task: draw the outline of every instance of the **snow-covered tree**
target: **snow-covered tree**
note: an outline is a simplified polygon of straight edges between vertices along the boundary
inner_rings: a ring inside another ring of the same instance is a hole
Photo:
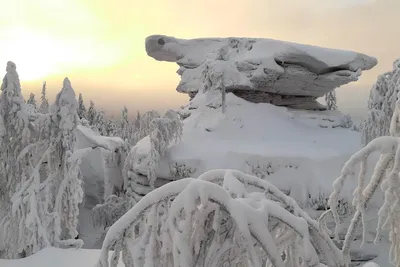
[[[39,108],[39,112],[43,114],[44,114],[49,112],[49,105],[48,100],[46,94],[47,94],[46,89],[47,91],[47,86],[46,81],[44,81],[42,86],[41,97],[41,104]]]
[[[120,136],[123,140],[127,140],[130,133],[130,129],[128,114],[128,110],[126,106],[124,106],[124,107],[121,111],[120,132]]]
[[[106,126],[105,113],[103,110],[99,110],[97,111],[96,112],[96,116],[94,120],[92,125],[92,129],[99,133],[99,134],[104,136],[107,135]]]
[[[10,225],[14,227],[13,234],[17,229],[20,221],[9,218],[12,211],[12,195],[15,191],[19,182],[30,169],[25,157],[18,156],[24,148],[30,142],[32,124],[30,124],[31,116],[27,113],[25,108],[26,104],[22,96],[20,82],[15,63],[7,61],[6,74],[1,85],[0,108],[0,128],[0,199],[0,257],[10,257],[12,253],[17,253],[17,251],[11,251],[11,246],[17,245],[18,241],[16,236],[9,235],[8,238],[3,235],[7,233],[5,226]]]
[[[267,181],[234,170],[214,170],[205,173],[196,179],[187,178],[169,183],[147,194],[113,225],[109,228],[103,244],[97,267],[116,267],[121,256],[125,266],[276,266],[280,267],[315,266],[345,266],[345,259],[327,233],[320,229],[318,222],[313,220],[293,200]],[[113,256],[109,260],[109,250],[114,250]]]
[[[81,93],[79,94],[78,103],[78,110],[77,112],[80,119],[85,118],[86,120],[87,115],[86,108],[84,104],[83,97]]]
[[[128,109],[125,105],[124,107],[121,111],[121,120],[119,126],[118,132],[118,136],[120,137],[127,142],[130,147],[134,145],[137,142],[134,130],[134,124],[129,121],[128,113]]]
[[[134,124],[135,129],[140,129],[140,124],[141,114],[138,110],[137,113],[137,114]]]
[[[97,118],[97,111],[95,107],[95,104],[91,99],[90,104],[87,114],[87,120],[88,120],[90,125],[94,125],[95,121]]]
[[[325,95],[325,99],[328,111],[329,110],[337,110],[337,104],[336,91],[334,90],[332,90]]]
[[[117,128],[116,124],[112,118],[108,118],[105,123],[105,128],[106,136],[109,136],[114,137],[112,136],[117,136]]]
[[[47,246],[81,246],[83,241],[74,239],[78,236],[77,227],[79,210],[78,205],[83,201],[83,192],[81,184],[79,164],[81,158],[89,149],[75,151],[76,135],[75,131],[78,121],[77,109],[78,104],[75,98],[75,94],[68,79],[65,78],[61,92],[57,96],[49,114],[45,114],[39,117],[36,123],[38,135],[34,142],[26,146],[18,155],[17,161],[21,166],[24,162],[28,168],[22,171],[22,175],[16,180],[18,184],[11,198],[12,209],[3,220],[1,224],[4,234],[3,239],[6,245],[5,257],[16,257],[21,253],[27,256],[32,254]]]
[[[33,105],[31,106],[34,107],[35,110],[37,107],[36,105],[35,94],[31,93],[28,100],[27,99],[27,104]]]
[[[388,135],[390,123],[395,107],[395,103],[398,97],[398,94],[400,90],[400,67],[398,63],[400,60],[396,60],[393,65],[393,69],[391,72],[387,72],[379,76],[375,84],[371,90],[368,102],[368,112],[367,119],[363,121],[360,127],[362,131],[362,142],[364,146],[376,137]]]
[[[336,222],[339,227],[339,216],[337,210],[339,196],[344,186],[345,181],[349,179],[358,171],[358,187],[355,189],[353,203],[356,209],[356,211],[348,229],[342,250],[343,255],[348,258],[350,253],[350,246],[355,237],[356,228],[361,225],[363,228],[363,243],[364,243],[366,231],[366,212],[369,202],[376,191],[380,186],[384,194],[384,203],[378,213],[378,223],[375,243],[377,243],[382,229],[389,229],[389,239],[391,243],[391,247],[389,253],[390,259],[394,266],[400,267],[400,183],[400,100],[396,100],[395,106],[389,129],[390,136],[386,136],[378,137],[370,142],[362,149],[355,154],[345,163],[340,176],[333,184],[334,190],[329,199],[330,210],[323,215],[332,214]],[[369,180],[366,179],[367,167],[367,162],[374,152],[380,152],[380,157]],[[338,228],[337,226],[335,234],[338,235]]]
[[[136,136],[136,140],[140,140],[149,135],[151,131],[151,127],[150,125],[152,120],[156,118],[160,118],[161,116],[159,112],[154,110],[152,110],[143,114],[140,118],[139,124],[138,122],[139,127],[135,132]]]

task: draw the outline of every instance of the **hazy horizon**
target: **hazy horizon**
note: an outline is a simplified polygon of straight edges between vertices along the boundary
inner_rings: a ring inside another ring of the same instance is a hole
[[[263,37],[340,49],[357,51],[377,58],[379,63],[374,69],[364,72],[359,81],[338,89],[338,103],[341,110],[359,116],[364,112],[368,95],[377,75],[392,69],[392,62],[399,56],[400,37],[393,32],[393,25],[397,24],[396,16],[400,10],[400,0],[301,0],[248,0],[192,1],[188,0],[152,1],[119,0],[115,1],[95,0],[55,0],[49,1],[16,0],[3,3],[0,12],[0,52],[0,67],[10,60],[16,62],[25,98],[31,92],[35,93],[38,101],[43,79],[47,81],[50,101],[61,88],[63,77],[69,77],[76,92],[83,94],[86,103],[92,100],[100,107],[116,115],[125,104],[130,111],[156,109],[176,108],[188,102],[188,97],[174,91],[180,79],[176,72],[178,67],[175,63],[158,62],[147,56],[144,47],[144,39],[151,34],[162,34],[185,38],[214,37]]]

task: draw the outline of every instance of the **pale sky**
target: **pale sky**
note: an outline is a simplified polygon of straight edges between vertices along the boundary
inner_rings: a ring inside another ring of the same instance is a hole
[[[372,70],[365,72],[359,82],[338,89],[340,108],[346,112],[361,113],[365,107],[369,92],[377,75],[391,69],[392,63],[400,54],[400,36],[398,30],[398,21],[400,10],[400,0],[196,0],[11,0],[2,2],[0,12],[0,63],[5,67],[8,60],[14,61],[17,65],[25,97],[31,92],[35,93],[38,100],[42,81],[47,80],[50,101],[61,88],[63,78],[68,75],[76,92],[83,94],[85,101],[94,100],[98,107],[117,112],[125,103],[130,111],[178,107],[188,102],[188,97],[175,91],[180,77],[175,73],[178,68],[174,63],[158,62],[147,56],[144,47],[144,39],[151,34],[163,34],[183,38],[212,37],[263,37],[361,52],[378,58],[379,64]]]

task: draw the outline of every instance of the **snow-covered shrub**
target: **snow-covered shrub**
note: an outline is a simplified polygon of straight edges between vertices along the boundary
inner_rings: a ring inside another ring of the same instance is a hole
[[[337,110],[337,101],[336,94],[335,90],[329,92],[325,95],[325,99],[328,111],[329,110]]]
[[[122,254],[122,260],[127,267],[140,266],[277,266],[344,266],[345,262],[340,251],[329,237],[319,226],[318,222],[311,219],[293,200],[271,184],[256,177],[232,170],[215,170],[204,173],[198,179],[188,178],[169,183],[151,192],[144,197],[131,209],[109,228],[103,244],[97,267],[116,267]],[[115,249],[112,258],[108,257],[110,248]]]
[[[83,118],[80,120],[80,124],[83,126],[90,128],[90,123],[87,119]]]
[[[343,116],[340,121],[340,124],[342,128],[351,128],[354,124],[352,119],[351,116],[346,114],[346,115]]]
[[[378,242],[381,229],[389,229],[389,239],[391,243],[390,254],[390,259],[395,266],[400,266],[400,164],[400,100],[396,100],[394,113],[390,125],[389,136],[378,137],[370,142],[362,149],[352,156],[345,164],[341,172],[340,177],[336,179],[333,185],[334,190],[330,197],[328,203],[331,209],[323,215],[332,214],[337,225],[335,233],[337,237],[340,222],[337,210],[338,199],[346,181],[355,174],[359,163],[358,186],[354,192],[353,206],[355,207],[356,211],[348,229],[343,245],[342,252],[345,257],[349,257],[351,243],[355,237],[357,227],[362,225],[363,229],[363,243],[364,243],[366,231],[366,210],[373,195],[380,186],[384,194],[384,203],[377,214],[379,216],[375,241]],[[380,157],[369,180],[366,179],[367,162],[370,156],[375,152],[380,152]]]
[[[186,164],[180,164],[177,162],[173,163],[175,164],[170,165],[170,177],[172,177],[176,179],[191,177],[192,175],[196,170],[196,169],[192,167],[186,166]]]
[[[371,90],[368,102],[368,118],[362,122],[360,127],[362,131],[362,143],[365,145],[375,138],[381,136],[389,135],[390,122],[395,108],[395,103],[398,97],[397,95],[400,90],[400,71],[399,60],[396,60],[393,65],[393,70],[378,76],[376,83]]]
[[[91,211],[91,216],[92,224],[96,227],[101,227],[108,228],[113,224],[129,210],[136,202],[131,199],[125,195],[118,196],[116,195],[110,195],[104,202],[104,203],[96,205]]]

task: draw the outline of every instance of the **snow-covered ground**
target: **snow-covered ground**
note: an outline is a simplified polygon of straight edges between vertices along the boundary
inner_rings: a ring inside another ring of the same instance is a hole
[[[14,260],[6,260],[0,259],[0,266],[3,267],[76,267],[94,267],[100,255],[100,250],[80,249],[69,249],[47,248],[31,256],[24,259]],[[389,267],[390,265],[388,261],[388,254],[389,248],[387,244],[375,246],[372,244],[367,244],[365,247],[367,251],[376,253],[379,251],[380,256],[376,259],[374,261],[382,267]],[[118,267],[125,267],[121,260]]]
[[[6,260],[0,259],[0,266],[3,267],[66,267],[94,267],[98,259],[100,254],[100,250],[76,249],[69,249],[47,248],[29,257],[23,259],[15,260]],[[120,262],[119,266],[123,267],[124,265]]]
[[[291,192],[291,196],[301,204],[307,202],[309,198],[316,199],[323,195],[327,198],[332,190],[332,183],[338,176],[343,165],[360,147],[360,133],[349,129],[341,128],[345,116],[339,112],[327,111],[313,111],[295,110],[263,103],[257,104],[248,102],[230,93],[226,97],[227,103],[226,113],[222,114],[217,102],[219,95],[214,99],[203,99],[199,95],[185,108],[181,112],[188,117],[184,121],[183,137],[180,143],[172,145],[161,160],[156,172],[158,178],[169,180],[174,180],[178,178],[177,169],[184,170],[192,177],[197,177],[206,171],[214,169],[233,169],[248,173],[270,181],[281,189]],[[150,142],[149,138],[144,138],[134,147],[135,153],[133,164],[133,170],[140,174],[146,175],[148,166],[146,159],[149,152]],[[344,197],[351,198],[355,183],[348,186]],[[208,106],[218,106],[212,109]]]

